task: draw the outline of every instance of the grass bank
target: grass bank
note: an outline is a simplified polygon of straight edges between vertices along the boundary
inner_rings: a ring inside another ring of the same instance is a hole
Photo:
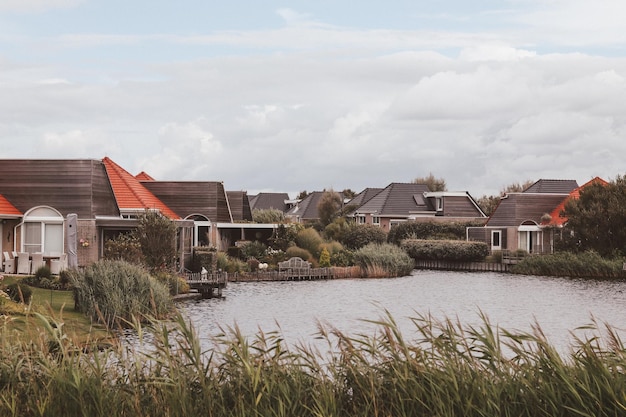
[[[149,328],[135,327],[139,336],[151,334],[147,345],[77,354],[71,342],[53,326],[46,326],[49,342],[41,344],[2,344],[0,359],[0,414],[11,416],[56,416],[60,415],[119,416],[383,416],[615,416],[625,414],[626,362],[624,346],[611,328],[603,329],[604,337],[577,341],[569,356],[561,357],[545,339],[540,329],[527,334],[495,329],[486,318],[481,326],[471,327],[450,320],[436,321],[429,317],[414,318],[415,331],[406,336],[400,332],[390,316],[377,322],[377,331],[369,335],[348,335],[332,329],[320,328],[319,336],[332,353],[321,352],[304,344],[295,348],[286,348],[280,333],[258,333],[254,338],[246,338],[234,327],[215,338],[215,349],[203,352],[198,337],[183,317],[177,317],[174,323],[152,322]]]

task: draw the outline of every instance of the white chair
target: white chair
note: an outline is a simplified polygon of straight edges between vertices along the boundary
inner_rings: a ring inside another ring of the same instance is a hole
[[[59,255],[59,259],[52,259],[50,260],[50,264],[51,274],[56,275],[60,274],[61,271],[67,269],[67,255],[64,253]]]
[[[43,253],[39,252],[35,253],[31,253],[31,268],[30,273],[33,274],[40,268],[45,265],[45,263],[43,257]]]
[[[17,258],[17,273],[20,274],[30,274],[31,268],[31,262],[29,256],[30,256],[28,252],[19,252]]]
[[[4,272],[7,273],[14,274],[15,272],[15,259],[11,257],[11,256],[8,251],[4,251],[6,252],[3,252],[4,258],[3,264]]]

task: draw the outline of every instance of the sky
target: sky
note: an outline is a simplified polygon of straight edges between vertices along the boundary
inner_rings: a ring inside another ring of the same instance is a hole
[[[214,0],[0,0],[0,158],[110,158],[134,175],[143,170],[157,180],[222,181],[227,191],[288,192],[293,198],[299,191],[360,190],[432,175],[445,180],[449,191],[467,191],[475,197],[498,194],[507,185],[545,178],[577,180],[581,185],[596,176],[611,180],[626,172],[626,2],[619,0],[399,0],[350,2],[343,0],[290,1]]]

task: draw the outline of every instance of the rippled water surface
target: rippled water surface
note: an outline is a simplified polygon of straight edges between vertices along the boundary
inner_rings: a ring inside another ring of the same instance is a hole
[[[607,322],[621,332],[626,316],[626,281],[607,281],[526,276],[495,273],[475,273],[428,271],[414,271],[411,276],[391,279],[353,279],[324,281],[229,283],[223,293],[225,298],[180,302],[181,310],[190,318],[203,342],[209,347],[212,336],[220,332],[219,327],[238,325],[244,335],[253,336],[260,328],[265,332],[280,329],[288,343],[309,342],[315,337],[318,321],[352,334],[372,331],[373,325],[365,321],[380,319],[387,309],[400,326],[406,338],[410,338],[413,327],[409,318],[429,314],[438,319],[448,318],[457,319],[464,325],[481,325],[480,312],[484,313],[493,324],[508,330],[530,331],[533,323],[537,322],[552,343],[562,349],[572,343],[570,331],[587,324],[595,317],[600,323]]]

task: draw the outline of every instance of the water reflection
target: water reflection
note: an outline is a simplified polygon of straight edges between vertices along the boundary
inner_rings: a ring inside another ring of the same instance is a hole
[[[280,329],[287,343],[310,342],[316,333],[318,321],[350,334],[369,333],[375,327],[364,320],[379,320],[387,309],[398,323],[406,338],[410,340],[414,327],[409,318],[419,315],[430,315],[437,319],[452,318],[466,325],[481,325],[480,312],[484,313],[492,324],[513,331],[529,331],[536,321],[553,344],[565,352],[572,342],[571,330],[590,323],[593,317],[602,322],[607,322],[619,330],[626,315],[624,300],[626,282],[526,276],[495,273],[473,273],[430,271],[414,271],[410,276],[393,279],[355,279],[330,281],[230,283],[224,291],[225,299],[216,299],[180,302],[180,308],[190,319],[196,328],[204,346],[210,348],[212,338],[220,332],[220,327],[238,325],[244,335],[253,336],[261,329],[266,332]],[[577,331],[578,337],[584,337],[584,332]]]

